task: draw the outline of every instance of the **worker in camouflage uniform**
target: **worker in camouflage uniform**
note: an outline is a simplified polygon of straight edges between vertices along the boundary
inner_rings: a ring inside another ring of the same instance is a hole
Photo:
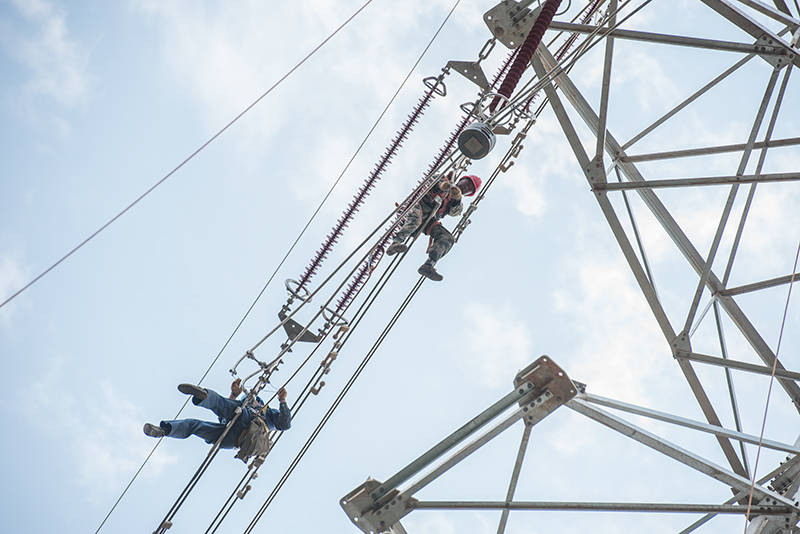
[[[441,281],[444,277],[435,270],[435,263],[448,252],[454,243],[453,235],[441,224],[440,220],[444,215],[457,216],[461,214],[463,208],[461,200],[462,195],[469,196],[474,195],[481,184],[480,178],[472,175],[466,175],[460,178],[454,185],[451,180],[453,176],[451,172],[436,183],[408,213],[402,226],[393,239],[393,243],[386,249],[386,255],[392,255],[404,252],[409,248],[403,242],[423,225],[422,232],[431,237],[428,249],[428,260],[418,269],[418,273],[434,281]]]

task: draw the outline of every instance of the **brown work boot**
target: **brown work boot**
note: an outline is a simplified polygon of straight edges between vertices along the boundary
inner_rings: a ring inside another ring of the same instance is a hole
[[[424,263],[418,270],[418,273],[427,278],[434,281],[443,281],[443,276],[436,271],[432,262],[429,260]]]
[[[207,398],[207,391],[206,389],[196,385],[183,383],[178,386],[178,389],[181,393],[193,396],[193,402],[196,404],[203,401]]]
[[[167,434],[161,427],[149,423],[145,423],[143,429],[143,433],[151,437],[158,438],[163,437]]]
[[[400,253],[407,252],[408,248],[404,243],[400,242],[395,242],[388,246],[386,250],[386,254],[390,256]]]

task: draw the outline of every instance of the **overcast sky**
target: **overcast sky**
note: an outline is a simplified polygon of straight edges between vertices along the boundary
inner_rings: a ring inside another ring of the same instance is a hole
[[[376,1],[249,114],[108,230],[0,311],[0,349],[3,365],[0,531],[86,533],[94,530],[155,442],[141,432],[143,422],[171,418],[185,399],[174,386],[201,376],[448,12],[451,0]],[[437,266],[445,282],[425,284],[261,521],[257,532],[356,532],[337,501],[369,476],[384,480],[509,391],[516,371],[546,353],[591,392],[702,420],[699,409],[549,108],[535,125],[515,166],[495,183],[459,243]],[[359,6],[361,0],[221,3],[184,1],[68,2],[5,0],[0,12],[0,301],[15,291],[149,187],[270,86]],[[721,503],[731,496],[725,486],[562,407],[534,428],[516,499]],[[436,74],[448,60],[474,60],[489,35],[481,16],[493,3],[463,0],[298,247],[203,384],[227,392],[230,366],[274,325],[285,298],[283,279],[297,277],[424,90],[421,79]],[[620,41],[616,42],[608,127],[623,143],[741,56]],[[266,462],[247,499],[237,504],[221,531],[242,531],[412,285],[425,248],[417,244],[335,363],[320,395],[312,398]],[[311,286],[315,287],[416,183],[460,117],[459,104],[473,99],[477,88],[454,72],[447,79],[448,96],[436,98]],[[772,67],[757,57],[706,96],[632,148],[631,153],[745,142]],[[760,185],[731,277],[732,286],[790,273],[800,233],[797,185]],[[165,440],[102,531],[117,533],[151,532],[208,451],[200,439]],[[419,494],[429,500],[503,500],[522,429],[514,427]],[[676,532],[696,519],[687,515],[512,512],[507,533]],[[698,279],[637,197],[630,195],[664,306],[677,330],[682,326]],[[751,42],[749,37],[696,0],[656,0],[629,21],[628,28]],[[170,533],[202,532],[243,473],[243,465],[223,450],[181,510]],[[705,256],[729,189],[716,187],[658,194]],[[495,532],[499,513],[415,511],[402,521],[409,532]],[[640,165],[648,179],[735,174],[739,157],[729,155]],[[736,300],[775,351],[787,286]],[[735,374],[745,432],[759,433],[769,378]],[[723,466],[727,464],[713,436],[629,418]],[[797,412],[776,384],[767,422],[767,437],[792,444],[797,437]],[[572,78],[596,108],[602,75],[602,45],[579,61]],[[800,81],[791,78],[773,138],[798,137]],[[734,427],[723,373],[696,365],[724,425]],[[800,307],[791,306],[780,354],[786,368],[798,369]],[[797,172],[800,152],[796,147],[770,150],[763,172]],[[710,314],[692,338],[694,351],[719,354]],[[730,354],[739,360],[761,363],[726,317]],[[470,169],[484,178],[495,168],[512,139],[501,136],[492,154]],[[714,269],[722,271],[746,192],[740,193]],[[716,518],[697,532],[722,533],[744,528],[742,517]],[[290,354],[274,380],[283,382],[309,349],[306,345]],[[763,451],[758,474],[771,470],[786,455]],[[485,63],[490,78],[508,52],[499,44]],[[257,354],[271,360],[284,338],[274,335]],[[595,142],[582,126],[579,132],[591,153]],[[304,385],[299,381],[288,386],[290,402]],[[211,418],[192,406],[183,415]],[[584,4],[574,1],[567,18]]]

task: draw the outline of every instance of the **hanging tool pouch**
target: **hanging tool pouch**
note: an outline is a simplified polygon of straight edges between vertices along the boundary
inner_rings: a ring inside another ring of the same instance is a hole
[[[235,457],[241,459],[246,464],[250,458],[254,456],[266,456],[270,447],[269,434],[269,430],[263,418],[256,414],[252,419],[248,427],[239,438],[239,450]]]

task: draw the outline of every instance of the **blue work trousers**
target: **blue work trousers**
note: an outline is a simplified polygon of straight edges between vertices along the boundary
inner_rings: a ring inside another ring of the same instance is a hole
[[[194,419],[188,419],[161,421],[160,425],[168,437],[183,439],[193,435],[200,437],[210,444],[215,443],[225,430],[227,422],[233,419],[236,408],[241,407],[241,401],[228,399],[207,388],[207,397],[201,402],[193,402],[197,405],[209,409],[226,423],[211,422]],[[228,432],[220,445],[220,448],[234,448],[238,446],[238,439],[242,432],[246,430],[253,416],[250,410],[243,407],[241,414]]]

